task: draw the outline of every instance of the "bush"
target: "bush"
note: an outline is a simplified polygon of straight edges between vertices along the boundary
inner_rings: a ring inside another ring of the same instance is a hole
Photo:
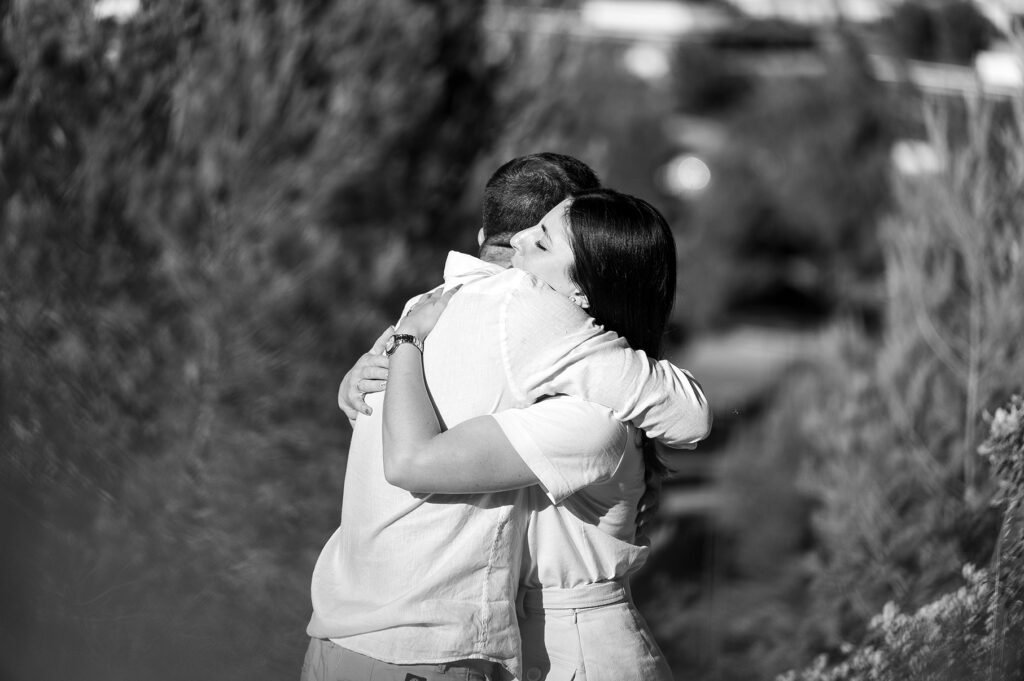
[[[703,254],[680,271],[681,290],[700,291],[687,311],[694,329],[715,328],[737,320],[782,320],[799,316],[804,323],[820,323],[838,312],[875,316],[881,304],[875,285],[882,269],[877,230],[891,197],[886,172],[895,124],[891,103],[883,86],[871,77],[866,57],[853,40],[845,37],[827,49],[808,51],[802,57],[821,68],[822,76],[756,76],[756,69],[744,68],[728,53],[681,48],[675,80],[681,103],[698,114],[711,106],[718,135],[708,135],[707,147],[691,151],[705,159],[713,175],[707,190],[692,199],[688,219],[693,241]]]
[[[991,419],[989,437],[978,450],[986,457],[999,490],[994,500],[1001,508],[1003,516],[999,547],[990,570],[977,570],[968,563],[962,570],[964,585],[908,614],[901,613],[897,605],[891,601],[870,621],[867,644],[852,650],[846,648],[847,660],[831,666],[823,655],[808,669],[779,676],[780,681],[905,681],[1019,679],[1024,668],[1024,650],[1019,645],[1024,635],[1024,573],[1020,568],[1024,553],[1024,415],[1024,400],[1016,395],[1005,408],[999,408]]]
[[[911,59],[936,61],[969,65],[979,51],[986,49],[997,35],[996,30],[973,3],[962,0],[943,0],[939,2],[923,2],[919,0],[911,0],[897,4],[891,15],[884,23],[885,32],[891,40],[895,51]]]
[[[929,116],[932,140],[947,163],[947,171],[933,177],[896,180],[896,211],[883,231],[888,296],[884,332],[879,343],[853,340],[824,398],[812,410],[801,487],[819,501],[813,520],[816,534],[807,635],[820,637],[819,647],[838,657],[849,641],[865,643],[846,663],[832,668],[821,660],[807,678],[980,678],[994,668],[1007,679],[1017,666],[971,652],[983,644],[991,653],[993,640],[1020,634],[1019,624],[989,622],[983,606],[1007,593],[989,572],[967,570],[968,583],[958,591],[963,565],[985,565],[998,556],[999,514],[992,504],[1002,498],[974,453],[980,443],[981,411],[999,404],[1024,383],[1019,339],[1024,333],[1024,313],[1015,302],[1024,288],[1024,265],[1020,258],[1024,204],[1018,190],[1024,165],[1024,145],[1019,118],[996,116],[994,108],[971,105],[966,113],[967,130],[954,135],[937,108]],[[888,601],[883,618],[874,617]]]
[[[91,2],[0,3],[4,60],[13,61],[17,79],[0,93],[0,494],[0,540],[8,549],[0,577],[0,676],[7,678],[248,678],[297,674],[305,641],[309,577],[318,550],[337,521],[347,428],[333,401],[341,373],[388,321],[408,293],[438,279],[446,248],[475,234],[476,217],[456,210],[471,168],[494,135],[493,64],[484,54],[481,7],[467,3],[394,0],[142,3],[142,12],[123,25],[95,20]]]
[[[1024,288],[1024,267],[1018,255],[1024,206],[1018,190],[1024,153],[1020,127],[997,129],[989,112],[977,109],[972,114],[965,147],[946,146],[947,135],[936,118],[932,138],[949,164],[947,172],[933,178],[897,182],[897,211],[884,230],[888,300],[884,335],[879,345],[867,344],[849,359],[833,397],[816,410],[820,420],[802,478],[806,489],[820,497],[823,506],[815,516],[822,569],[814,580],[815,612],[833,622],[834,639],[858,640],[861,626],[890,598],[903,607],[917,608],[949,588],[963,563],[985,564],[993,551],[996,519],[989,506],[994,488],[982,475],[973,452],[979,443],[980,412],[1004,400],[1023,384],[1021,349],[1016,341],[1024,332],[1024,313],[1014,302]]]
[[[718,483],[724,495],[744,502],[727,506],[717,519],[716,581],[689,613],[667,617],[663,630],[708,627],[705,637],[721,652],[702,673],[721,680],[773,675],[824,654],[819,673],[846,656],[851,644],[876,646],[889,632],[901,641],[924,621],[940,621],[962,634],[977,629],[961,602],[997,590],[987,570],[939,610],[924,607],[963,585],[963,565],[988,565],[997,552],[1000,518],[997,487],[974,452],[983,440],[982,411],[995,408],[1024,386],[1024,312],[1018,303],[1024,287],[1024,199],[1019,190],[1024,178],[1024,139],[1019,112],[973,102],[958,107],[927,109],[930,138],[947,168],[934,176],[892,177],[893,206],[879,231],[879,249],[884,262],[880,330],[866,328],[856,315],[840,315],[806,357],[815,368],[794,373],[780,384],[764,414],[752,414],[748,434],[729,443]],[[775,538],[770,570],[762,562],[743,560],[768,537]],[[922,649],[903,659],[917,675],[919,657],[945,664]],[[810,541],[795,541],[804,522],[811,523]],[[890,618],[870,623],[889,601]],[[765,509],[786,510],[788,523]],[[979,630],[978,636],[996,636],[992,628]]]

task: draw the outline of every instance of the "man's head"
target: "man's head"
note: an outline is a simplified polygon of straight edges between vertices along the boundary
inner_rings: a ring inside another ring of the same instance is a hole
[[[510,238],[518,232],[536,225],[549,210],[569,196],[601,186],[595,173],[587,165],[572,157],[560,154],[545,152],[516,158],[502,165],[489,179],[484,192],[481,237],[481,257],[497,249],[509,249]]]

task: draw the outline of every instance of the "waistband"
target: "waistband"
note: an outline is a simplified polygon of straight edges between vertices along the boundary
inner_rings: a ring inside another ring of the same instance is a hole
[[[618,581],[609,581],[568,588],[558,588],[522,589],[519,594],[523,605],[526,609],[538,610],[586,609],[630,601],[629,587]]]
[[[435,678],[439,675],[451,680],[469,678],[465,671],[475,671],[489,678],[499,679],[504,678],[500,663],[478,659],[464,659],[441,663],[407,664],[392,663],[359,653],[344,647],[329,639],[311,638],[311,646],[317,647],[317,653],[329,659],[328,668],[345,670],[351,678],[393,678],[386,673],[392,673],[394,678]]]

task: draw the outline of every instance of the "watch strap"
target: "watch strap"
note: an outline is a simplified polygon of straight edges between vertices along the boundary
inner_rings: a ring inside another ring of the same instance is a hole
[[[397,349],[401,345],[407,343],[411,343],[422,353],[424,349],[422,341],[415,336],[410,334],[395,334],[391,336],[386,348],[386,356],[390,357]]]

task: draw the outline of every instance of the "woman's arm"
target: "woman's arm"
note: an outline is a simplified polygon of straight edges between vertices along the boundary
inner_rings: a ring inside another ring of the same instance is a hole
[[[702,388],[690,374],[666,361],[648,357],[644,352],[631,349],[625,339],[604,330],[582,309],[534,277],[526,275],[520,277],[502,312],[501,347],[510,387],[520,403],[531,403],[545,396],[560,394],[570,395],[608,407],[622,422],[631,422],[655,440],[671,448],[690,448],[708,435],[712,424],[712,414]]]
[[[629,429],[602,406],[567,397],[544,400],[523,409],[513,409],[467,420],[443,432],[425,383],[421,353],[412,342],[392,347],[388,385],[383,408],[383,449],[385,477],[390,483],[415,493],[473,493],[502,491],[538,484],[556,504],[586,486],[609,479],[618,468],[628,442]],[[417,304],[400,323],[397,331],[426,339],[452,294],[434,292]]]
[[[383,410],[385,476],[391,483],[415,493],[470,493],[495,492],[538,484],[554,504],[560,503],[581,489],[610,479],[619,467],[630,442],[630,429],[616,419],[606,407],[568,397],[550,398],[524,408],[504,410],[494,414],[470,419],[442,432],[426,389],[418,349],[399,347],[392,357],[392,376]]]
[[[383,425],[384,473],[389,483],[415,493],[476,493],[514,489],[536,484],[539,480],[513,447],[495,420],[488,416],[473,418],[443,433],[425,385],[420,351],[410,342],[397,347],[391,357],[388,385],[384,400]],[[398,330],[403,333],[410,332],[407,326]]]
[[[425,384],[421,351],[412,343],[403,343],[393,350],[390,357],[388,387],[384,398],[383,429],[384,473],[389,483],[416,493],[472,493],[520,488],[537,483],[536,477],[518,454],[493,418],[485,417],[475,418],[443,433]],[[395,332],[425,340],[459,286],[445,293],[439,289],[423,296],[400,322]]]

